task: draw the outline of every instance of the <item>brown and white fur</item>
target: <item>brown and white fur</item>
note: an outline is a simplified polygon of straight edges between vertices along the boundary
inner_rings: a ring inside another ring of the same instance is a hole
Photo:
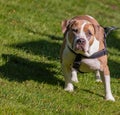
[[[78,83],[77,72],[74,68],[72,68],[76,55],[73,52],[72,53],[68,47],[69,46],[75,53],[79,53],[81,54],[89,57],[90,56],[96,52],[97,52],[100,50],[104,49],[104,30],[94,18],[90,16],[86,15],[82,16],[77,16],[69,20],[64,20],[62,23],[62,31],[64,35],[64,40],[61,49],[60,53],[61,59],[61,63],[64,76],[65,80],[65,90],[70,92],[74,90],[74,87],[72,83],[73,81]],[[105,92],[105,99],[108,100],[115,101],[115,100],[111,92],[110,79],[110,75],[109,68],[107,64],[107,55],[104,55],[104,56],[94,59],[90,59],[84,58],[81,60],[81,64],[79,70],[83,72],[95,72],[97,80],[100,81],[100,75],[102,78],[102,80],[104,84]]]

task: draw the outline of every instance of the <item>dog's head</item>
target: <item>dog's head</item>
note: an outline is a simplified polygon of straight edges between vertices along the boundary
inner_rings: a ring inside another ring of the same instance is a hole
[[[90,46],[93,44],[94,39],[96,39],[96,34],[98,34],[97,31],[99,31],[98,28],[98,26],[94,25],[94,24],[87,20],[73,19],[71,20],[66,20],[62,22],[62,30],[65,36],[66,41],[68,46],[75,52],[77,53],[86,54],[86,52],[90,52],[89,51]]]

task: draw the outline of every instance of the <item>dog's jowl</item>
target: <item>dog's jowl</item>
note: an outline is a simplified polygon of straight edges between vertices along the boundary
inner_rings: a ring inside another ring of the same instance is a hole
[[[105,92],[105,99],[115,101],[114,97],[112,96],[110,82],[110,75],[109,68],[107,64],[107,53],[106,46],[104,38],[104,28],[100,26],[100,25],[93,17],[86,15],[82,16],[77,16],[69,20],[64,20],[62,23],[62,31],[64,35],[64,38],[60,53],[61,59],[61,63],[64,76],[65,80],[65,90],[70,92],[74,90],[74,86],[73,86],[72,82],[78,82],[77,73],[78,71],[83,72],[95,72],[97,81],[101,81],[100,76],[102,77],[102,80],[104,84]]]

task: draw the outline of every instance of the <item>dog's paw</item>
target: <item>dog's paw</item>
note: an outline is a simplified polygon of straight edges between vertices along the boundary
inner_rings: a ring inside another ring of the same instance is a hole
[[[74,87],[73,87],[72,83],[70,83],[66,85],[64,89],[66,91],[70,92],[74,91]]]
[[[104,98],[108,101],[113,101],[114,103],[115,100],[113,96],[111,95],[112,96],[107,96]]]

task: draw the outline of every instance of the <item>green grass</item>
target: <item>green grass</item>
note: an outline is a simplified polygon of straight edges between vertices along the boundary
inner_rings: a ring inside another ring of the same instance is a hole
[[[43,0],[0,0],[0,62],[0,114],[3,115],[56,115],[58,114],[69,115],[120,115],[120,30],[112,33],[107,40],[107,42],[109,53],[109,65],[111,73],[111,81],[112,91],[115,98],[117,102],[108,102],[104,100],[104,91],[103,84],[95,83],[94,74],[79,74],[79,83],[75,84],[75,91],[72,93],[65,92],[63,89],[64,85],[64,81],[61,69],[59,58],[59,50],[62,42],[63,36],[61,30],[61,22],[62,20],[71,18],[77,15],[87,14],[91,15],[97,19],[101,25],[106,26],[116,26],[120,27],[120,5],[118,0],[103,0],[99,1],[95,0]]]

